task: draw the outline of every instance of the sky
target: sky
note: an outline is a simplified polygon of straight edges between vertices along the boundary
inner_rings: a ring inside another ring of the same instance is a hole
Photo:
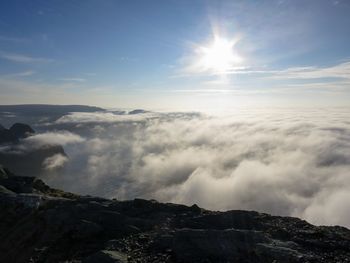
[[[131,108],[191,110],[222,109],[239,106],[248,107],[321,107],[326,106],[339,107],[350,106],[350,0],[328,0],[214,1],[157,0],[143,1],[99,1],[95,0],[79,1],[31,1],[5,0],[0,2],[0,104],[40,103],[59,104],[85,104],[116,108]]]

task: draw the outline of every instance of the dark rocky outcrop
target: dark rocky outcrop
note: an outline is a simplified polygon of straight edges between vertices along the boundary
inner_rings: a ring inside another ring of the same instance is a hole
[[[34,134],[35,132],[29,125],[21,123],[16,123],[12,125],[10,129],[7,129],[0,125],[0,144],[9,144],[18,143],[20,138],[21,139],[25,138]]]
[[[34,148],[23,151],[16,151],[16,148],[11,150],[11,148],[7,151],[0,152],[0,164],[4,165],[17,174],[21,175],[32,176],[44,174],[46,172],[44,163],[46,159],[59,154],[59,155],[66,156],[66,154],[62,146],[58,145],[47,145],[36,148]]]
[[[132,115],[139,114],[147,113],[148,111],[141,109],[137,109],[130,111],[128,114]]]
[[[12,125],[9,130],[18,138],[25,138],[29,136],[34,134],[35,132],[29,125],[21,123],[16,123]]]
[[[0,262],[81,262],[88,263],[121,262],[215,262],[267,262],[271,263],[284,262],[350,262],[350,231],[342,227],[317,227],[297,218],[272,216],[252,211],[239,211],[215,212],[202,209],[195,205],[190,207],[182,205],[159,203],[155,201],[138,199],[127,201],[119,201],[87,196],[80,196],[53,189],[40,180],[30,177],[16,176],[4,168],[0,168]]]
[[[5,144],[11,144],[19,142],[17,136],[10,131],[10,130],[3,128],[4,129],[0,129],[0,145]]]
[[[32,176],[39,175],[45,171],[45,168],[43,164],[46,159],[53,156],[58,155],[66,156],[66,153],[61,145],[47,144],[49,145],[26,145],[24,139],[35,134],[35,132],[29,125],[21,123],[14,123],[10,129],[0,129],[0,145],[6,146],[0,150],[0,165],[7,167],[16,174]]]

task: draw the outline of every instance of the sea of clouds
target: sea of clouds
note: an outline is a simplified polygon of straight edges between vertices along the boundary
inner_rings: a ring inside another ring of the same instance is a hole
[[[69,191],[120,199],[145,198],[191,205],[195,203],[204,208],[215,210],[239,209],[254,210],[280,215],[298,216],[315,224],[338,225],[350,227],[350,139],[350,110],[340,109],[255,109],[239,110],[220,116],[213,116],[197,113],[148,113],[132,115],[119,115],[111,112],[93,113],[73,113],[63,116],[54,122],[45,124],[46,133],[29,139],[43,142],[52,141],[63,144],[69,160],[63,160],[61,156],[53,157],[45,162],[51,172],[43,177],[48,184]],[[55,174],[50,168],[64,163],[66,167]]]

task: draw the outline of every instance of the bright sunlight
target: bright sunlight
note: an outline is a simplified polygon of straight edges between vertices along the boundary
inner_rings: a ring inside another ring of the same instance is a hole
[[[223,38],[219,36],[215,36],[212,42],[205,46],[200,46],[197,51],[199,55],[199,60],[197,65],[204,71],[210,71],[216,74],[223,74],[232,69],[240,63],[242,59],[237,53],[234,48],[237,41],[235,40],[230,40]]]

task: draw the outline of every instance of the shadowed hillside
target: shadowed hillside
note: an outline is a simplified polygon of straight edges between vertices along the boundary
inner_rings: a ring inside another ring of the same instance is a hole
[[[127,201],[120,201],[88,196],[79,196],[51,188],[37,178],[16,176],[6,169],[0,168],[0,231],[1,229],[0,262],[83,262],[87,263],[120,262],[271,262],[347,262],[350,258],[350,230],[340,227],[317,227],[297,218],[272,216],[251,211],[242,211],[236,210],[224,212],[208,211],[200,208],[196,205],[188,206],[138,199]]]

